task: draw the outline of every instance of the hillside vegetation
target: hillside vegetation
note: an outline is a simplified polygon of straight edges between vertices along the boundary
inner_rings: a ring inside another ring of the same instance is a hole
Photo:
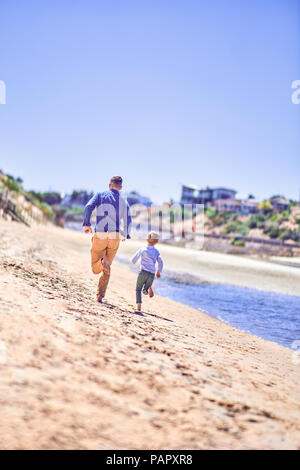
[[[300,242],[300,209],[296,202],[291,201],[289,207],[285,210],[281,212],[276,211],[269,207],[263,208],[257,213],[246,216],[237,214],[233,212],[227,212],[223,211],[219,212],[214,208],[210,207],[205,210],[205,232],[223,235],[240,235],[258,238],[267,238],[288,241]]]
[[[55,221],[55,213],[49,204],[37,198],[29,192],[25,191],[23,187],[23,182],[21,178],[15,178],[14,176],[3,173],[0,169],[0,187],[1,215],[6,218],[14,219],[29,225],[33,222],[40,222]]]

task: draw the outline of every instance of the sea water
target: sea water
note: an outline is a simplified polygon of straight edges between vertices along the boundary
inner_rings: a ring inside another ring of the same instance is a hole
[[[280,294],[223,284],[186,284],[165,280],[155,282],[155,291],[159,294],[203,311],[239,329],[290,348],[292,349],[294,341],[300,340],[300,297]]]
[[[190,276],[186,276],[182,273],[168,272],[164,271],[163,278],[154,281],[154,291],[160,295],[190,306],[205,312],[210,315],[239,329],[289,348],[293,348],[294,342],[300,340],[300,297],[280,294],[224,284],[201,282]],[[117,256],[117,261],[129,264],[129,259]],[[130,265],[131,269],[138,270],[134,266]]]

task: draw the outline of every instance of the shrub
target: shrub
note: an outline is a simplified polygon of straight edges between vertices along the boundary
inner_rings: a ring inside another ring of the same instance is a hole
[[[260,203],[259,202],[258,209],[259,209],[263,211],[263,213],[267,213],[272,211],[272,206],[270,201],[269,200],[265,200]]]
[[[9,175],[4,179],[3,183],[10,191],[14,191],[18,193],[21,191],[21,188],[18,182],[14,180],[14,178]]]
[[[273,222],[277,221],[278,217],[278,214],[274,213],[276,214],[272,214],[271,218],[270,216],[270,221]]]
[[[256,215],[251,215],[250,219],[248,220],[247,224],[249,228],[262,228],[264,227],[264,223],[267,218],[267,216],[263,214],[254,214]]]
[[[43,202],[44,202],[50,205],[59,204],[60,204],[62,199],[61,198],[60,194],[56,192],[47,192],[42,195],[43,197]]]
[[[224,228],[224,233],[226,234],[233,233],[237,233],[245,236],[246,235],[248,234],[249,230],[248,225],[240,221],[231,221],[233,222],[229,222]]]
[[[250,229],[257,228],[257,222],[256,220],[252,215],[248,222],[248,225]]]
[[[53,220],[55,219],[55,213],[51,207],[47,203],[41,202],[40,204],[39,202],[39,207],[45,215],[49,218]]]
[[[269,226],[268,234],[270,238],[278,238],[280,234],[279,225],[274,223]]]
[[[300,240],[300,232],[296,230],[286,229],[287,230],[283,230],[280,235],[279,238],[283,240],[292,240],[296,242],[299,242]]]
[[[235,239],[232,240],[232,245],[237,246],[243,247],[245,246],[245,242]]]
[[[217,214],[217,212],[216,208],[212,207],[207,207],[205,210],[205,214],[209,219],[213,220]]]
[[[34,203],[35,203],[39,202],[38,203],[43,201],[43,194],[39,192],[33,191],[35,190],[31,190],[29,191],[28,192],[28,193],[31,197]]]
[[[287,218],[289,218],[290,214],[290,210],[288,209],[285,210],[281,213],[282,217]]]
[[[280,224],[284,222],[289,220],[289,218],[285,216],[281,215],[278,219],[278,223]]]
[[[73,207],[67,210],[66,215],[67,216],[81,215],[84,214],[84,208],[81,208],[77,206],[73,206]]]

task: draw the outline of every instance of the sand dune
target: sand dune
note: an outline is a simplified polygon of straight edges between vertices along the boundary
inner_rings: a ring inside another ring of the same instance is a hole
[[[145,312],[139,316],[133,312],[135,276],[123,266],[114,266],[106,304],[98,305],[94,296],[97,278],[90,273],[88,251],[90,238],[79,233],[51,227],[23,228],[16,224],[0,221],[0,279],[1,285],[0,350],[0,448],[5,449],[121,449],[179,449],[253,449],[300,448],[300,365],[295,364],[293,351],[241,332],[198,311],[158,296],[144,303]],[[183,261],[179,259],[180,268],[184,269]],[[240,269],[237,263],[231,271]]]

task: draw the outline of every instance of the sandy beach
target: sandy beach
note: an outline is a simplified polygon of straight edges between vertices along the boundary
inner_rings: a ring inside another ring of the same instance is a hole
[[[0,281],[1,285],[0,348],[0,449],[300,449],[300,364],[295,363],[295,353],[291,350],[240,331],[197,310],[158,296],[145,300],[143,315],[134,314],[135,290],[135,276],[127,267],[117,263],[113,265],[112,274],[105,305],[94,302],[97,279],[90,271],[90,237],[77,232],[50,226],[23,227],[15,223],[0,220]],[[168,269],[191,270],[193,265],[201,268],[201,275],[205,280],[225,282],[295,295],[299,295],[300,271],[287,266],[213,253],[177,251],[170,247],[159,245]],[[134,252],[139,242],[125,242],[119,253],[125,257]]]

